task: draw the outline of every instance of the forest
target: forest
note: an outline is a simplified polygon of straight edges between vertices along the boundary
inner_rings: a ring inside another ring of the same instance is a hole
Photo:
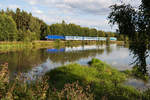
[[[78,25],[71,23],[68,24],[64,21],[61,22],[63,23],[58,23],[50,25],[49,25],[42,20],[37,17],[34,17],[32,14],[18,8],[14,11],[10,9],[7,8],[7,10],[3,10],[3,8],[0,12],[0,41],[24,41],[28,42],[36,40],[45,40],[45,36],[48,35],[62,35],[85,36],[91,36],[110,37],[116,37],[120,40],[124,40],[125,37],[122,35],[117,34],[113,32],[105,32],[101,30],[98,30],[94,28],[82,27],[79,25]]]

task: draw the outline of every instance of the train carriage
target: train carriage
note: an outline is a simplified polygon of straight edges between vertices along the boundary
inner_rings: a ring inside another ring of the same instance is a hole
[[[65,40],[74,40],[74,36],[65,36]]]
[[[106,37],[98,37],[98,40],[101,41],[106,41]]]
[[[49,35],[45,37],[47,40],[54,40],[58,39],[65,40],[79,40],[92,41],[92,40],[97,41],[106,41],[107,39],[107,37],[91,37],[77,36],[65,36],[53,35]],[[115,37],[110,37],[110,41],[117,41],[117,38]]]

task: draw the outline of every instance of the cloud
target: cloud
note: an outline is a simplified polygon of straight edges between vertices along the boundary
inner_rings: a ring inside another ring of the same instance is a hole
[[[27,0],[27,1],[29,4],[33,5],[37,4],[37,0]]]
[[[37,7],[32,7],[32,12],[36,14],[43,14],[43,11],[38,9]]]
[[[96,15],[99,14],[97,15],[107,14],[109,10],[108,6],[109,7],[110,4],[111,6],[112,2],[111,0],[103,1],[105,0],[87,0],[89,1],[85,0],[80,1],[82,0],[64,0],[64,2],[60,4],[61,3],[57,3],[57,5],[63,5],[62,7],[60,6],[61,10],[63,8],[66,10],[70,10],[71,8],[71,11],[77,11],[81,13],[96,14]]]
[[[33,5],[44,5],[48,7],[52,7],[52,6],[57,8],[60,9],[62,10],[60,11],[71,12],[69,13],[73,12],[84,13],[96,14],[100,15],[103,14],[107,14],[109,10],[109,8],[108,7],[113,3],[112,0],[106,0],[108,1],[104,0],[81,0],[83,1],[79,0],[41,0],[43,1],[39,0],[29,0],[31,1],[25,0],[26,1],[30,4]]]
[[[73,12],[84,13],[93,14],[100,15],[104,15],[108,14],[110,10],[109,7],[110,6],[116,3],[118,3],[119,5],[120,1],[118,0],[24,0],[27,2],[32,5],[43,5],[49,7],[54,7],[60,9],[62,11],[67,12],[71,12],[69,13]],[[137,5],[137,3],[133,3],[133,1],[131,0],[124,0],[124,3],[128,4],[129,3],[134,4],[132,5]],[[139,0],[138,1],[139,3]]]

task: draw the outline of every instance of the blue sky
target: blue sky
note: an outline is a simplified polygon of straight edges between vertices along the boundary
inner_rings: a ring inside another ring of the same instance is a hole
[[[0,9],[4,9],[9,8],[15,10],[16,8],[20,8],[28,12],[31,12],[33,15],[42,19],[48,24],[58,23],[64,20],[68,23],[74,23],[82,26],[99,29],[99,30],[110,31],[116,31],[114,30],[118,27],[114,25],[113,29],[108,23],[107,16],[108,16],[110,11],[109,6],[113,4],[120,4],[120,0],[0,0]],[[134,7],[138,7],[140,5],[140,1],[142,0],[122,0],[123,2],[127,4],[129,3],[133,5]]]

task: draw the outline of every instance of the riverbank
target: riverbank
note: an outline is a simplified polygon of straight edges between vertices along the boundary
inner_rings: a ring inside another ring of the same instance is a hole
[[[93,59],[89,64],[91,65],[89,66],[83,66],[76,64],[72,64],[61,67],[53,70],[46,75],[52,76],[49,81],[50,86],[54,87],[59,90],[61,90],[66,83],[72,83],[78,81],[81,86],[83,87],[90,86],[93,94],[94,94],[94,100],[102,100],[100,99],[107,100],[136,100],[140,98],[145,98],[143,93],[139,91],[132,87],[124,85],[123,83],[126,79],[127,81],[127,75],[113,68],[101,61],[97,59]]]
[[[25,42],[0,42],[0,52],[4,52],[15,51],[24,49],[29,48],[35,48],[33,49],[38,48],[36,49],[45,48],[61,48],[67,46],[72,46],[87,45],[95,45],[95,44],[99,45],[106,44],[106,42],[104,41],[63,41],[57,40],[55,41],[41,41]],[[122,41],[113,41],[109,43],[113,44],[111,43],[116,43],[118,45],[124,45],[124,42]]]
[[[29,81],[29,79],[23,78],[20,79],[21,75],[17,76],[13,83],[12,82],[10,83],[9,79],[8,64],[2,65],[1,64],[0,71],[1,75],[0,80],[0,98],[3,99],[12,99],[10,100],[16,99],[21,100],[19,99],[38,100],[47,100],[45,99],[52,100],[104,100],[150,100],[150,90],[148,90],[144,92],[137,90],[132,87],[126,86],[122,83],[128,78],[126,74],[115,69],[101,61],[97,59],[93,59],[91,60],[93,61],[89,62],[89,66],[82,66],[78,64],[71,64],[60,67],[53,70],[49,72],[44,76],[37,79],[36,81],[27,83],[26,83],[25,79]]]

